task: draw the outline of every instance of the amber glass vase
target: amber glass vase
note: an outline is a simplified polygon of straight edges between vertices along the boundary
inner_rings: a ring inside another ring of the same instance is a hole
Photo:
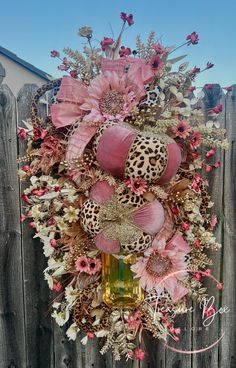
[[[137,307],[142,301],[144,297],[143,291],[139,284],[138,280],[133,278],[134,274],[130,268],[136,261],[136,255],[110,254],[102,253],[102,280],[103,296],[103,300],[109,307],[114,308]]]

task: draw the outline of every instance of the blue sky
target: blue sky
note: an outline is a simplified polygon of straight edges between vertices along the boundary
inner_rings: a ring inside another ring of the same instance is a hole
[[[15,53],[20,57],[54,76],[62,75],[57,69],[58,62],[49,56],[52,49],[62,51],[63,47],[69,46],[75,49],[81,49],[83,42],[76,34],[79,27],[86,25],[92,26],[95,39],[100,40],[105,36],[112,36],[112,29],[116,37],[120,29],[121,23],[119,17],[121,11],[134,14],[135,24],[126,31],[122,44],[135,48],[135,35],[140,33],[144,39],[150,30],[154,30],[165,46],[177,45],[184,42],[186,35],[196,30],[199,34],[200,40],[198,45],[184,48],[177,52],[175,56],[188,52],[188,60],[191,66],[198,66],[202,67],[209,61],[214,63],[215,67],[199,75],[196,85],[201,86],[206,83],[220,83],[223,87],[236,83],[236,27],[235,23],[236,7],[236,0],[170,0],[166,1],[160,0],[80,0],[43,0],[39,1],[31,0],[9,0],[1,3],[0,10],[0,45]]]

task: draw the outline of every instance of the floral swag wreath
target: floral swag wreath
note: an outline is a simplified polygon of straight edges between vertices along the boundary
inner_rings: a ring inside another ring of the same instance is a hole
[[[104,338],[103,355],[110,347],[117,361],[124,355],[127,359],[143,359],[145,355],[142,343],[142,331],[148,331],[156,338],[166,341],[169,336],[178,341],[182,331],[174,325],[174,315],[186,313],[187,296],[195,299],[201,304],[207,290],[202,285],[202,280],[212,262],[206,254],[206,250],[217,251],[220,246],[212,233],[217,221],[216,216],[208,214],[208,209],[213,206],[207,191],[208,182],[200,175],[199,170],[211,171],[220,166],[220,162],[208,161],[214,155],[217,148],[226,148],[225,131],[219,127],[218,117],[223,107],[219,104],[207,113],[210,118],[207,122],[201,109],[201,103],[204,93],[192,94],[196,88],[192,84],[197,74],[214,66],[209,61],[203,70],[196,67],[188,71],[188,63],[183,63],[173,72],[173,66],[186,56],[171,58],[171,54],[182,46],[196,45],[199,41],[198,34],[194,32],[188,35],[184,44],[177,47],[165,47],[156,40],[155,33],[151,32],[145,45],[138,35],[135,50],[120,45],[123,32],[134,23],[132,15],[121,13],[122,29],[116,41],[106,37],[101,41],[101,48],[93,48],[93,30],[89,27],[80,28],[78,34],[87,41],[83,54],[68,48],[64,49],[66,56],[62,60],[58,51],[52,51],[51,56],[61,59],[60,70],[68,71],[69,75],[53,81],[39,89],[32,103],[32,118],[25,122],[27,129],[20,128],[18,134],[21,139],[27,139],[27,156],[20,159],[21,164],[28,159],[30,164],[19,167],[19,177],[30,182],[22,197],[25,204],[25,213],[20,220],[30,219],[29,226],[35,230],[35,238],[40,238],[48,264],[44,274],[49,286],[56,294],[52,304],[52,316],[60,326],[67,324],[67,337],[75,341],[78,331],[84,332],[83,344],[96,336]],[[50,109],[50,115],[43,119],[37,115],[37,101],[50,88],[53,92],[53,102]],[[204,89],[210,89],[212,85],[206,85]],[[213,307],[206,311],[210,315]]]

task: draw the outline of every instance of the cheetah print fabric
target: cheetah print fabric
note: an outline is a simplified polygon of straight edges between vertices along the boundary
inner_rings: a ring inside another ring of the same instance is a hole
[[[81,209],[80,216],[80,222],[82,227],[86,233],[93,237],[100,233],[103,230],[100,228],[99,219],[100,205],[95,203],[93,200],[89,199],[85,201]],[[153,238],[151,235],[142,232],[139,238],[131,243],[121,244],[121,250],[127,253],[138,252],[142,252],[151,246]],[[138,208],[146,203],[146,200],[141,197],[139,197],[129,191],[129,189],[125,189],[123,193],[117,195],[118,201],[126,205],[133,205],[134,208]]]
[[[145,136],[138,134],[133,143],[129,152],[126,163],[125,172],[125,177],[133,178],[140,177],[144,179],[148,182],[155,182],[160,178],[166,167],[168,157],[167,146],[160,140],[158,138]]]

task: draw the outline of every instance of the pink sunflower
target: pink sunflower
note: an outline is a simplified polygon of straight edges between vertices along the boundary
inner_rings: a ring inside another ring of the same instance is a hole
[[[83,100],[84,102],[80,105],[80,109],[86,112],[88,114],[84,117],[84,121],[102,122],[105,120],[111,120],[118,119],[123,120],[139,102],[145,95],[144,87],[142,83],[132,75],[132,76],[128,73],[124,73],[121,78],[116,72],[106,71],[95,78],[87,88],[87,93]]]
[[[166,244],[166,242],[161,240],[159,241],[154,239],[151,247],[144,252],[144,257],[140,257],[137,261],[131,268],[136,275],[134,277],[140,279],[140,283],[143,289],[149,291],[153,289],[157,290],[158,294],[160,294],[165,290],[169,293],[174,303],[188,293],[188,289],[182,286],[179,282],[186,275],[187,265],[185,258],[186,254],[190,252],[190,249],[188,245],[180,235],[176,235],[175,238],[179,237],[177,242],[173,240]],[[179,271],[184,271],[180,273],[175,273]]]
[[[181,138],[186,139],[189,134],[190,130],[191,132],[191,128],[186,120],[181,120],[177,125],[172,128],[172,130],[176,137],[180,137]]]
[[[190,142],[190,146],[192,149],[193,150],[199,147],[202,141],[202,136],[200,132],[196,131],[190,136],[189,144]]]
[[[132,192],[139,196],[145,193],[147,186],[147,184],[145,180],[141,178],[137,178],[133,179],[129,179],[125,181],[126,186],[131,189]]]
[[[86,256],[82,256],[80,257],[76,260],[75,267],[76,265],[76,270],[80,272],[84,272],[89,273],[90,269],[90,263]]]
[[[100,259],[94,258],[92,260],[91,258],[89,264],[90,268],[89,266],[89,272],[87,272],[91,275],[93,275],[97,273],[98,272],[100,272],[101,268],[101,263]]]

